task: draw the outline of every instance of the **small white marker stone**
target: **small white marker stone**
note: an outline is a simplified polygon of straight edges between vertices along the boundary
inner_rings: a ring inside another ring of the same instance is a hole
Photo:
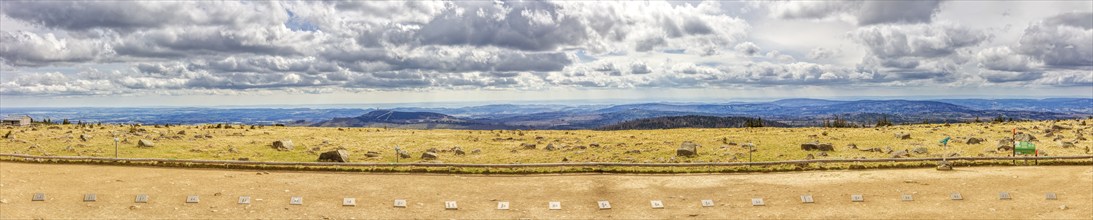
[[[447,201],[444,203],[446,211],[447,210],[458,210],[458,207],[456,201]]]
[[[765,206],[765,203],[763,199],[761,198],[753,198],[751,201],[753,206]]]
[[[598,206],[600,210],[602,210],[611,209],[611,205],[610,205],[609,201],[603,200],[599,201],[598,202]]]
[[[814,200],[812,195],[808,194],[804,195],[802,195],[801,198],[802,203],[814,203]]]
[[[302,197],[298,196],[295,196],[290,198],[290,205],[302,205],[303,203]]]
[[[662,201],[660,200],[651,200],[650,202],[653,209],[663,209],[664,207],[664,205]]]
[[[397,199],[395,200],[394,201],[394,205],[392,206],[399,208],[406,208],[407,206],[407,201],[403,199]]]
[[[354,206],[356,205],[356,201],[355,198],[343,198],[343,206]]]
[[[238,204],[250,204],[251,202],[251,197],[249,196],[240,196],[238,200]]]
[[[188,196],[186,200],[186,203],[198,203],[199,201],[199,197],[195,195],[190,195],[192,196]]]
[[[706,199],[708,200],[701,200],[701,203],[702,207],[713,207],[714,205],[714,201],[712,200]]]
[[[913,196],[910,194],[904,194],[902,195],[901,196],[901,200],[904,201],[913,201]]]
[[[854,202],[864,202],[864,199],[863,195],[859,194],[855,194],[851,195],[851,201]]]
[[[960,193],[955,192],[951,194],[950,197],[951,200],[963,200],[963,199]]]
[[[44,201],[45,199],[45,194],[43,193],[35,193],[32,198],[32,201]]]
[[[1012,198],[1008,192],[1000,192],[999,195],[999,200],[1011,200]]]
[[[140,194],[135,197],[135,203],[147,203],[149,199],[149,196],[145,194]]]
[[[96,194],[85,194],[84,197],[83,201],[86,202],[94,202],[98,199],[97,198]]]
[[[556,201],[552,202],[549,202],[548,204],[548,208],[551,210],[561,210],[561,203]]]
[[[1046,201],[1047,200],[1056,200],[1058,199],[1056,193],[1052,192],[1049,192],[1045,194]]]
[[[510,208],[509,202],[505,201],[500,201],[502,202],[498,202],[497,206],[497,210],[509,210]]]

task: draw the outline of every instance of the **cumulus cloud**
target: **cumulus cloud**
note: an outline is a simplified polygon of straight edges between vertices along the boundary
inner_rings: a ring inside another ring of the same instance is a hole
[[[1093,66],[1093,12],[1084,12],[1080,13],[1067,13],[1054,16],[1029,26],[1021,38],[1016,50],[1022,54],[1041,60],[1046,65],[1064,68],[1073,67],[1086,67]]]
[[[793,1],[769,3],[768,8],[772,17],[788,19],[830,19],[845,20],[857,23],[859,25],[890,24],[904,24],[927,23],[931,22],[934,14],[939,10],[940,0],[927,0],[925,1]]]
[[[967,61],[970,55],[962,53],[959,49],[977,46],[991,37],[987,33],[961,26],[948,24],[915,24],[913,25],[877,25],[859,28],[849,34],[852,39],[866,47],[868,54],[863,60],[863,67],[889,73],[890,77],[913,80],[930,78],[941,79],[956,71],[958,66]]]
[[[0,92],[4,95],[30,95],[230,94],[277,91],[312,93],[351,91],[459,89],[538,89],[564,87],[630,88],[811,85],[906,85],[912,81],[953,82],[967,78],[953,75],[967,66],[977,67],[980,81],[999,83],[1015,82],[1065,86],[1085,85],[1092,81],[1087,74],[1093,64],[1093,23],[1088,12],[1066,13],[1031,23],[1017,43],[981,49],[993,36],[967,25],[935,20],[939,1],[798,1],[763,3],[767,10],[745,11],[743,16],[716,1],[696,3],[651,1],[639,2],[549,1],[347,1],[257,2],[240,1],[140,2],[22,1],[0,1],[0,16],[6,27],[0,31]],[[860,25],[845,35],[850,41],[861,44],[865,54],[858,65],[829,64],[859,53],[854,49],[827,44],[795,49],[773,39],[757,39],[749,34],[751,13],[771,13],[757,18],[840,20]]]

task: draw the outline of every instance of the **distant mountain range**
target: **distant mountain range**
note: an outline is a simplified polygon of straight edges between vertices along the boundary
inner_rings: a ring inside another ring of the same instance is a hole
[[[298,126],[434,128],[471,129],[588,129],[607,128],[614,125],[623,126],[627,123],[646,123],[637,120],[679,116],[697,116],[763,118],[765,122],[780,126],[814,126],[835,117],[863,125],[871,125],[881,118],[887,118],[894,123],[947,122],[961,122],[975,119],[988,120],[998,117],[1026,120],[1063,119],[1093,116],[1093,98],[1053,98],[1048,99],[961,99],[917,100],[863,100],[849,101],[814,99],[787,99],[767,102],[701,103],[649,103],[614,105],[490,105],[450,108],[332,109],[286,108],[258,108],[236,109],[214,108],[0,108],[0,114],[28,114],[37,119],[50,118],[112,123],[181,124],[216,123],[268,124],[279,123]]]
[[[782,123],[769,121],[763,121],[759,118],[737,117],[696,116],[668,116],[664,117],[649,118],[627,121],[605,126],[600,128],[604,130],[637,130],[656,129],[679,128],[738,128],[748,126],[748,122],[751,121],[757,125],[762,124],[762,127],[784,127],[788,125]]]

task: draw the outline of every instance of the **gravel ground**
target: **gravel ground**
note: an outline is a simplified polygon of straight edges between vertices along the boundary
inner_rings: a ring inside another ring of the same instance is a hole
[[[355,219],[519,218],[562,219],[617,218],[621,219],[712,218],[775,218],[779,219],[894,218],[934,219],[943,218],[976,219],[1089,219],[1093,214],[1093,166],[991,167],[958,168],[950,172],[920,169],[729,174],[667,175],[573,174],[557,175],[450,175],[302,172],[229,170],[80,165],[34,164],[1,162],[0,170],[0,219],[44,218],[140,218],[204,219],[215,218],[248,219],[316,218]],[[816,203],[803,205],[798,197],[803,194],[813,194]],[[136,194],[148,194],[151,202],[142,204],[133,203]],[[82,202],[83,193],[97,193],[98,202]],[[407,199],[408,208],[392,208],[393,199]],[[612,210],[598,210],[597,200],[610,200]],[[351,207],[341,205],[343,197],[355,197],[358,205]],[[444,201],[458,201],[459,210],[444,210]],[[498,201],[510,201],[511,210],[495,210]],[[254,201],[248,205],[236,204],[239,196],[250,196]],[[764,197],[766,206],[751,206],[751,198]],[[303,196],[303,205],[289,205],[291,196]],[[651,209],[650,200],[663,200],[664,209]],[[46,193],[46,201],[30,201],[35,192]],[[850,202],[851,194],[863,194],[865,202]],[[548,210],[550,201],[561,202],[562,210]],[[947,197],[954,192],[962,193],[963,201],[953,201]],[[1012,200],[998,200],[998,192],[1010,192]],[[199,195],[200,203],[184,203],[189,195]],[[713,199],[715,207],[700,207],[703,199]],[[1047,192],[1056,192],[1059,200],[1044,200]],[[915,201],[900,201],[900,194],[912,194]]]

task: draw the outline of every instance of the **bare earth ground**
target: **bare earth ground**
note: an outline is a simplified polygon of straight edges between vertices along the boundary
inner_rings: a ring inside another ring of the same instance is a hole
[[[623,218],[627,219],[702,218],[865,218],[1058,219],[1089,219],[1093,214],[1093,166],[987,167],[958,168],[950,173],[924,169],[731,174],[657,175],[582,174],[518,176],[339,173],[272,171],[267,175],[258,175],[256,171],[10,163],[0,163],[0,218],[176,218],[195,219],[218,218],[337,218],[341,219],[400,218]],[[134,195],[144,193],[152,197],[148,204],[133,204]],[[342,197],[356,197],[357,207],[341,207]],[[409,208],[394,208],[391,201],[397,198],[408,199]],[[614,208],[598,211],[595,201],[608,199]],[[511,201],[511,211],[495,210],[496,201]],[[802,194],[813,194],[816,204],[802,204],[798,198]],[[459,210],[443,210],[445,200],[458,200]],[[82,202],[82,193],[98,193],[98,202]],[[750,206],[750,198],[765,197],[766,207]],[[255,201],[249,205],[236,204],[237,197],[250,195]],[[288,205],[290,196],[304,196],[304,205]],[[664,200],[665,209],[651,209],[649,200]],[[548,201],[561,201],[563,210],[547,210]],[[31,202],[34,192],[46,193],[46,202]],[[184,204],[187,195],[198,195],[202,200],[197,204]],[[996,196],[1002,191],[1010,191],[1014,200],[1002,201]],[[952,201],[947,198],[952,191],[962,193],[964,201]],[[850,194],[863,194],[866,202],[850,202]],[[700,207],[701,199],[714,199],[716,207]],[[913,194],[915,201],[900,202],[899,194]],[[1045,200],[1044,192],[1057,192],[1059,200]]]

